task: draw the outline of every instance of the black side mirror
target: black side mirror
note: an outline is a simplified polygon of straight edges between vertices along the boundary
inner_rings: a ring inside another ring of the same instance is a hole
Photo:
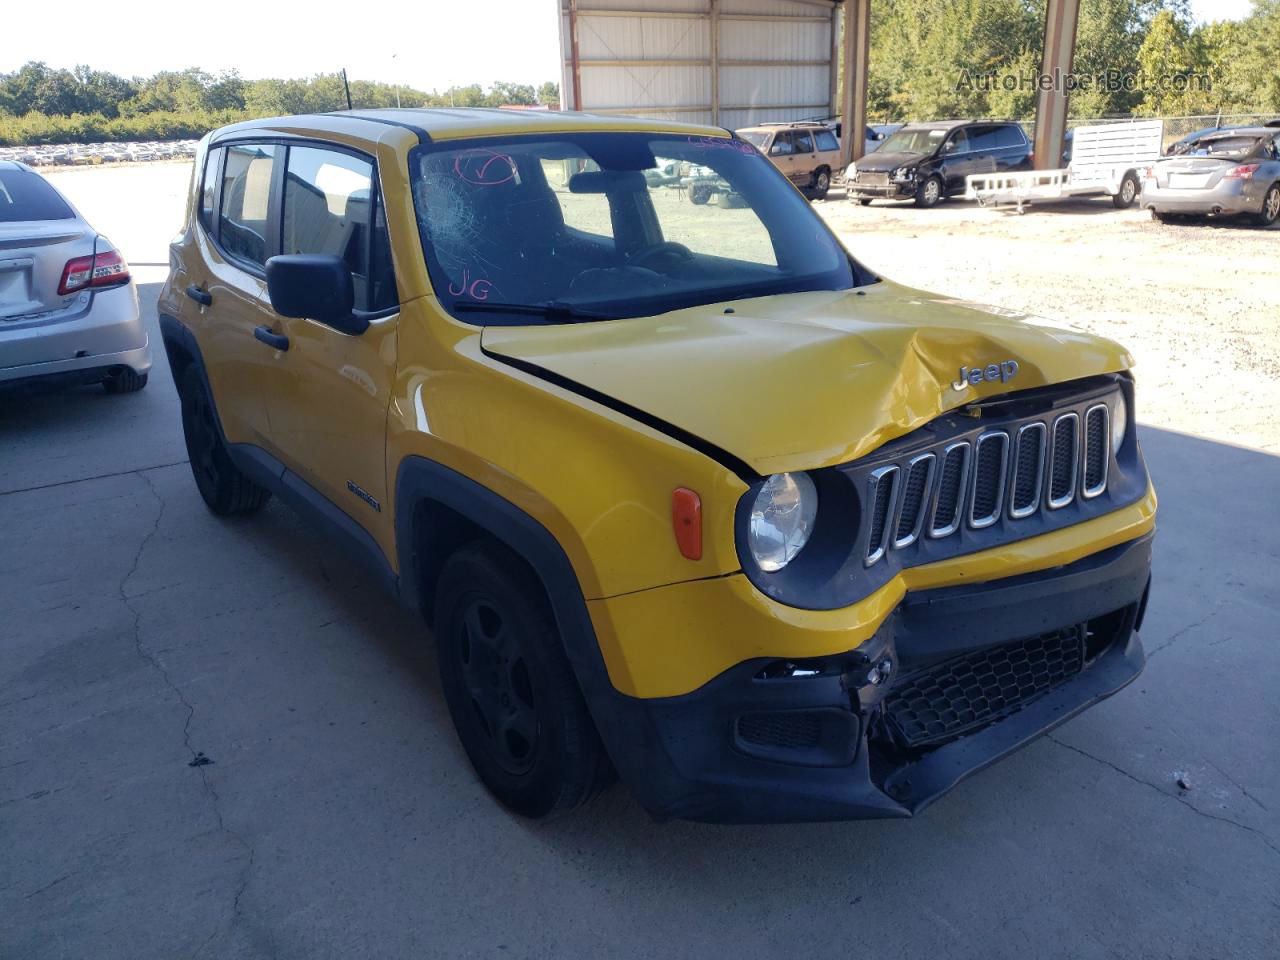
[[[342,258],[332,255],[310,254],[291,254],[271,257],[266,264],[267,287],[273,310],[281,316],[312,319],[349,335],[361,335],[369,327],[369,321],[354,314],[354,293],[352,275]]]

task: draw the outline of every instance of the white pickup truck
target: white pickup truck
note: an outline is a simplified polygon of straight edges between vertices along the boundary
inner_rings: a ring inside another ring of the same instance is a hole
[[[1071,161],[1065,169],[976,174],[967,176],[965,198],[984,206],[1015,205],[1020,215],[1031,204],[1089,195],[1110,195],[1117,208],[1131,207],[1140,194],[1143,167],[1161,156],[1163,140],[1163,120],[1143,120],[1077,127],[1074,131]]]

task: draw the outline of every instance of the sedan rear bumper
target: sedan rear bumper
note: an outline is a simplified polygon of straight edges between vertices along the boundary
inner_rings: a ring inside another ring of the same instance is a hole
[[[1140,206],[1161,213],[1176,213],[1233,215],[1261,212],[1265,190],[1263,183],[1242,179],[1224,179],[1215,186],[1201,189],[1193,189],[1162,187],[1153,179],[1144,180]]]
[[[0,321],[0,382],[63,376],[92,380],[96,370],[104,376],[114,368],[127,367],[140,374],[148,372],[152,362],[149,338],[141,320],[135,288],[131,285],[98,291],[90,295],[82,312]]]

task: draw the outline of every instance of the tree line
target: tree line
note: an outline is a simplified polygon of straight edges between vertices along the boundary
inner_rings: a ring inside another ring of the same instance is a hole
[[[79,65],[72,70],[53,68],[42,62],[30,62],[10,73],[0,75],[0,145],[20,144],[193,138],[224,124],[257,117],[332,111],[347,108],[346,92],[341,74],[318,74],[310,78],[246,80],[234,71],[212,74],[197,68],[129,78]],[[441,92],[355,79],[349,81],[353,108],[408,106],[481,106],[555,104],[559,101],[558,85],[552,82],[534,85],[499,81],[485,88],[478,84],[455,86]]]
[[[1188,0],[1082,0],[1072,76],[1081,83],[1071,92],[1070,109],[1073,118],[1199,115],[1226,113],[1280,112],[1280,0],[1253,0],[1250,14],[1241,21],[1194,22]],[[887,121],[988,116],[1022,120],[1034,117],[1043,42],[1045,0],[873,0],[869,75],[871,117]]]

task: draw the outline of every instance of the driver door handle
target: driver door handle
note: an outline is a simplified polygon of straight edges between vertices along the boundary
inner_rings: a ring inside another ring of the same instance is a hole
[[[289,338],[284,335],[274,333],[269,327],[261,325],[254,328],[254,337],[261,342],[278,350],[286,352],[289,348]]]
[[[204,306],[209,306],[212,302],[212,295],[193,284],[186,288],[185,292],[188,297]]]

